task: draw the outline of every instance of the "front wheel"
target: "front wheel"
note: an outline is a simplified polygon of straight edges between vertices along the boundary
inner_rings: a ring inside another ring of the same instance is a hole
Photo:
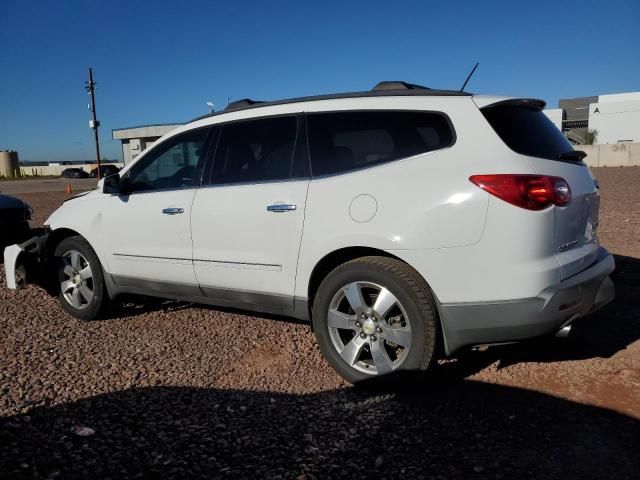
[[[331,272],[322,282],[315,298],[312,314],[315,334],[321,350],[334,369],[349,382],[354,383],[403,370],[407,371],[426,370],[435,364],[438,342],[436,309],[431,293],[425,281],[413,268],[397,259],[384,257],[362,257],[343,264]]]
[[[63,239],[55,249],[54,256],[56,263],[57,277],[59,288],[59,300],[64,309],[74,317],[84,320],[91,320],[97,318],[106,309],[109,299],[106,291],[102,268],[99,259],[89,244],[82,237],[76,236]]]

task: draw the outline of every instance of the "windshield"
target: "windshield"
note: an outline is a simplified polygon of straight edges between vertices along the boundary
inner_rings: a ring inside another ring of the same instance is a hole
[[[560,155],[573,150],[572,146],[560,131],[540,109],[531,105],[508,103],[499,103],[480,109],[484,116],[505,144],[514,151],[521,154],[549,159],[558,160]]]

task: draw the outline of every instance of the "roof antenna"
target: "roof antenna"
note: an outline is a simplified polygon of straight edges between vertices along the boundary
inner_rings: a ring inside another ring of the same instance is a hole
[[[464,89],[476,70],[479,65],[479,62],[477,62],[466,79],[460,90],[461,93],[462,91],[463,93]]]

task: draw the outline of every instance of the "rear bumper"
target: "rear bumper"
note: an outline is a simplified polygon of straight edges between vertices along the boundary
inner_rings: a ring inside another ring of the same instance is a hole
[[[441,304],[440,309],[447,353],[451,354],[460,348],[466,346],[516,341],[556,332],[561,327],[604,306],[615,298],[615,287],[608,275],[615,269],[614,259],[603,247],[599,253],[597,262],[587,269],[555,285],[546,288],[535,297],[508,301],[447,304]]]

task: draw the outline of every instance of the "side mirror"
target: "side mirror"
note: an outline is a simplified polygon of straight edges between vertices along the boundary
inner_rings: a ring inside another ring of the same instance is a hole
[[[121,194],[121,185],[120,178],[119,174],[114,174],[103,179],[103,186],[102,191],[106,194]]]

